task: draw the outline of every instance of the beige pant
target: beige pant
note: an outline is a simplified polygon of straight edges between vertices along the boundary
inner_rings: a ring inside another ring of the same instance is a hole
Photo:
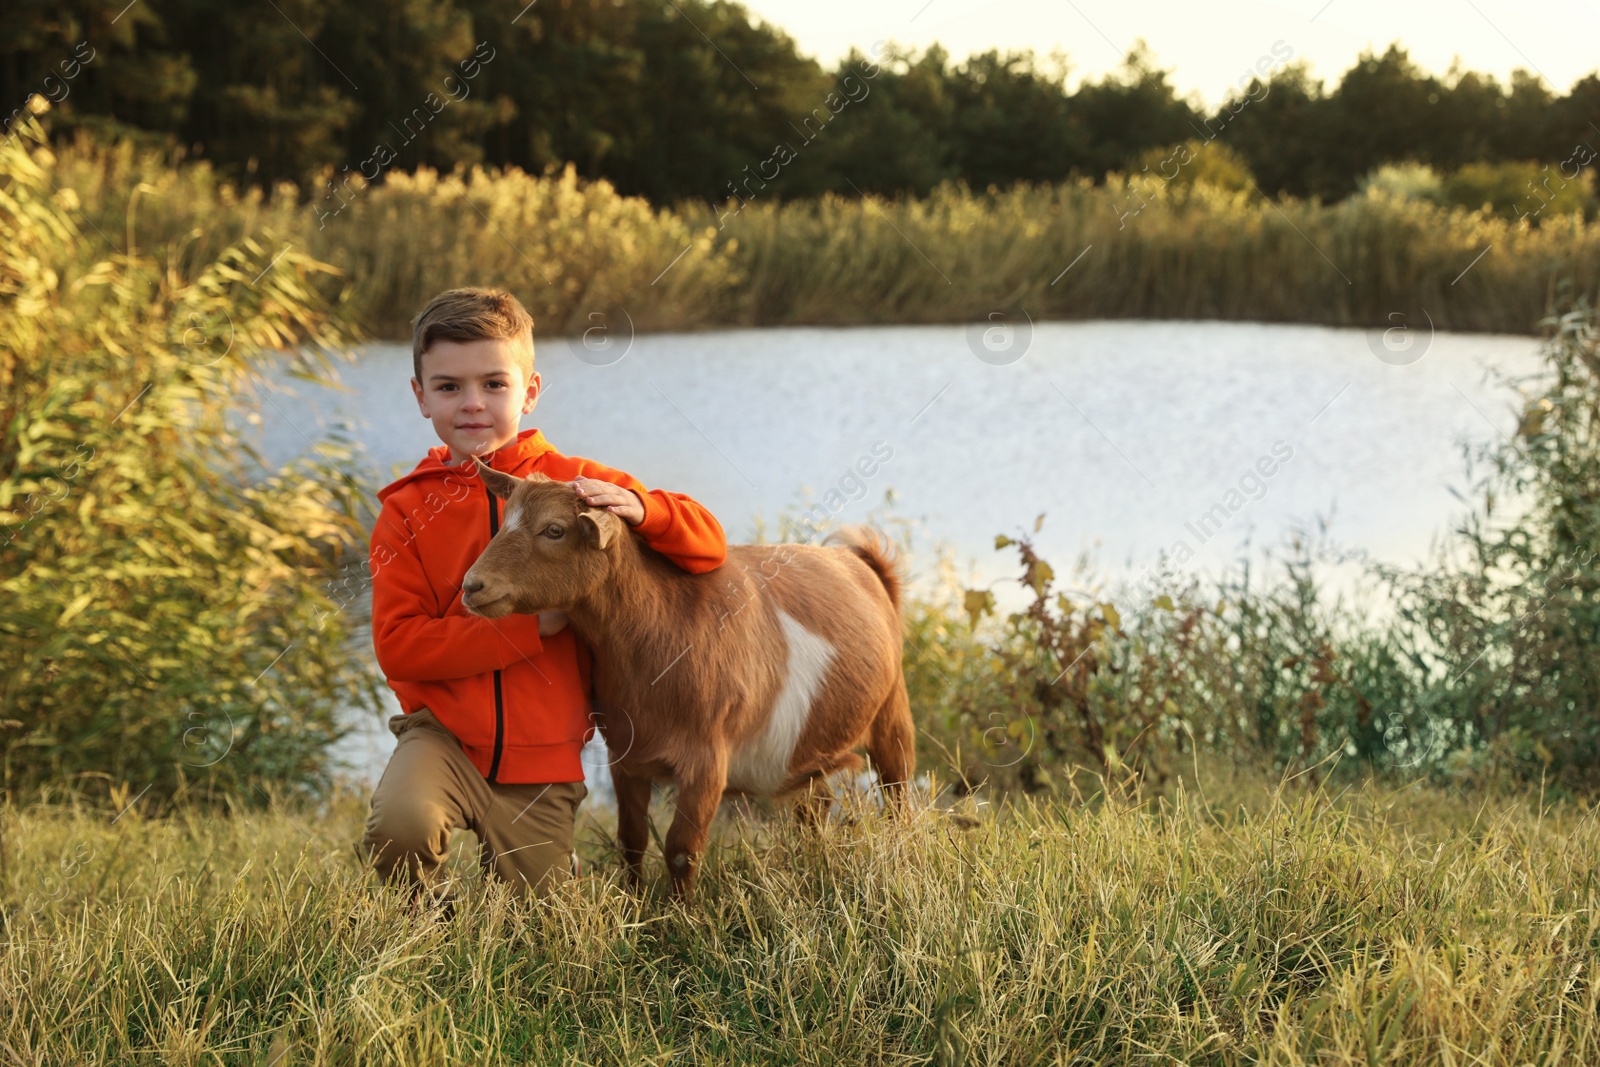
[[[540,892],[570,877],[573,833],[577,808],[588,792],[583,782],[539,784],[491,784],[475,769],[458,742],[426,708],[412,714],[392,716],[388,725],[399,741],[375,790],[360,848],[384,879],[432,889],[447,857],[451,833],[458,828],[470,829],[480,842],[480,863],[486,876],[499,876],[521,892]]]

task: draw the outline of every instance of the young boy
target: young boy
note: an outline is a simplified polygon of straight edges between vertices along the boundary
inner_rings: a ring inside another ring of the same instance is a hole
[[[470,829],[477,835],[484,872],[507,880],[519,891],[541,891],[568,877],[576,808],[587,794],[579,755],[591,726],[589,654],[559,616],[484,618],[469,615],[461,605],[461,580],[500,525],[500,504],[475,473],[474,454],[500,471],[524,477],[537,472],[568,483],[586,503],[616,513],[652,547],[692,574],[711,570],[723,561],[727,544],[717,519],[688,496],[646,488],[626,473],[555,451],[536,429],[519,432],[519,417],[535,409],[542,383],[534,368],[532,319],[516,298],[501,290],[468,288],[445,291],[430,301],[414,322],[412,391],[442,442],[412,472],[379,491],[382,509],[372,536],[373,640],[378,661],[405,713],[388,721],[398,743],[375,791],[361,847],[381,875],[437,897],[439,874],[454,828]]]

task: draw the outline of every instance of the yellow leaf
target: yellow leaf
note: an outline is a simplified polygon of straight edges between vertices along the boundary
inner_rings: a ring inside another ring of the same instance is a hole
[[[1099,605],[1103,615],[1109,625],[1115,630],[1121,630],[1120,619],[1120,615],[1113,605],[1109,603],[1103,603]]]
[[[964,600],[964,607],[969,617],[970,625],[975,627],[980,618],[993,612],[995,605],[995,599],[993,593],[988,590],[966,590]]]
[[[1042,596],[1046,585],[1054,578],[1053,568],[1043,560],[1036,560],[1029,566],[1024,580],[1034,589],[1036,595]]]

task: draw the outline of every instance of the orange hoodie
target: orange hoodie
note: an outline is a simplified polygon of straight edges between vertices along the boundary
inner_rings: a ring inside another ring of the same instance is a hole
[[[589,732],[589,652],[568,629],[541,640],[535,616],[512,615],[492,620],[470,615],[461,604],[460,580],[499,528],[501,501],[490,493],[472,465],[450,466],[448,446],[440,445],[411,472],[378,492],[383,506],[372,535],[370,559],[373,602],[372,633],[377,660],[406,714],[426,707],[459,739],[466,754],[488,781],[510,784],[576,781],[584,778],[579,754]],[[537,472],[563,482],[582,476],[611,482],[639,493],[646,515],[634,532],[690,574],[710,571],[725,559],[726,541],[717,519],[688,496],[646,488],[632,476],[593,461],[558,454],[536,430],[524,430],[514,442],[485,457],[493,469],[524,477]]]

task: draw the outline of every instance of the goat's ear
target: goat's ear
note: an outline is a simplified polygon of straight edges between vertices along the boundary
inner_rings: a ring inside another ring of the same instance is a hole
[[[584,510],[577,515],[580,525],[591,528],[598,548],[606,549],[616,535],[621,522],[614,514],[603,510]]]
[[[496,471],[479,457],[473,456],[478,472],[488,488],[494,495],[503,499],[509,499],[515,488],[523,480],[515,476]]]

